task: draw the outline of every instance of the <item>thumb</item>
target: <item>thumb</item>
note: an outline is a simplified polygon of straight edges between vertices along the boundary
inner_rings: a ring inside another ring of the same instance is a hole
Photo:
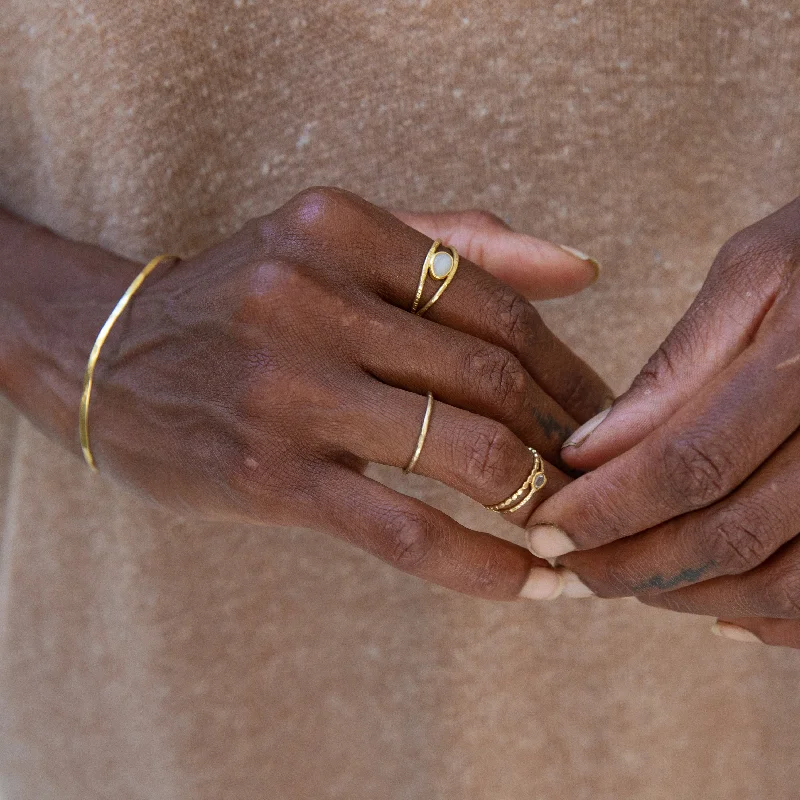
[[[474,262],[531,300],[540,300],[570,295],[580,291],[596,281],[599,274],[599,264],[593,259],[571,248],[562,247],[513,230],[504,221],[492,214],[478,210],[420,213],[392,209],[393,214],[403,222],[428,236],[453,246],[466,258]]]
[[[619,397],[611,407],[580,427],[565,443],[561,458],[571,467],[581,470],[593,469],[632,447],[667,420],[709,380],[736,359],[750,344],[779,292],[788,271],[794,268],[800,249],[800,201],[796,201],[732,237],[721,249],[702,288],[689,309],[634,380],[629,390]]]

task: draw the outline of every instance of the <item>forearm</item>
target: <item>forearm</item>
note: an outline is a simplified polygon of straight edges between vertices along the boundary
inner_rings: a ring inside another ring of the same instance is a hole
[[[65,239],[42,227],[34,225],[0,209],[0,390],[42,430],[76,452],[80,451],[77,432],[78,408],[84,369],[96,335],[115,304],[141,266],[98,247]]]

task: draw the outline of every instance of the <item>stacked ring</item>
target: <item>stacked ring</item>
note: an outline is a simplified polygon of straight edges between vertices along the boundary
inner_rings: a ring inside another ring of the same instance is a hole
[[[459,263],[459,255],[454,247],[442,245],[441,240],[437,239],[432,244],[423,263],[416,294],[411,308],[412,312],[420,316],[426,313],[437,301],[449,285],[456,273]],[[433,296],[420,308],[421,301],[426,280],[430,276],[434,281],[444,281]]]
[[[512,513],[518,510],[528,503],[535,493],[545,486],[547,479],[543,469],[543,460],[536,450],[528,447],[534,458],[532,469],[521,486],[509,497],[497,504],[484,506],[489,510],[501,513]]]

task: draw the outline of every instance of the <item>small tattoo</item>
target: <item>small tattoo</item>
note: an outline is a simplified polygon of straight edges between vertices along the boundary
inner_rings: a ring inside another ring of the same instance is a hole
[[[711,569],[716,566],[716,562],[712,560],[701,566],[692,568],[687,568],[676,574],[668,578],[661,574],[655,575],[643,582],[631,588],[634,593],[645,592],[648,590],[658,590],[665,591],[673,589],[682,584],[687,583],[694,583],[707,572]]]
[[[549,414],[543,413],[534,408],[534,414],[537,422],[540,426],[545,434],[550,439],[554,439],[561,443],[567,439],[573,432],[573,430],[563,425],[556,420]]]

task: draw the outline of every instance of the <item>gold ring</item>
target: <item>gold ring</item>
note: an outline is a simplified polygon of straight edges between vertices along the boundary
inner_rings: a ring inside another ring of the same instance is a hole
[[[459,263],[459,256],[457,251],[453,246],[442,245],[441,240],[436,239],[432,244],[424,260],[416,293],[412,306],[411,311],[420,316],[426,313],[437,301],[449,285],[456,273]],[[434,280],[443,282],[433,296],[419,309],[426,280],[429,276]]]
[[[434,399],[432,393],[428,391],[427,396],[427,404],[423,420],[416,447],[413,456],[404,470],[404,473],[410,473],[416,464],[420,455],[427,435],[433,406]]]
[[[534,494],[545,486],[547,482],[547,478],[544,472],[542,458],[535,449],[528,447],[534,458],[532,469],[521,486],[510,496],[498,504],[485,506],[489,510],[501,513],[512,513],[520,509],[532,498]]]

